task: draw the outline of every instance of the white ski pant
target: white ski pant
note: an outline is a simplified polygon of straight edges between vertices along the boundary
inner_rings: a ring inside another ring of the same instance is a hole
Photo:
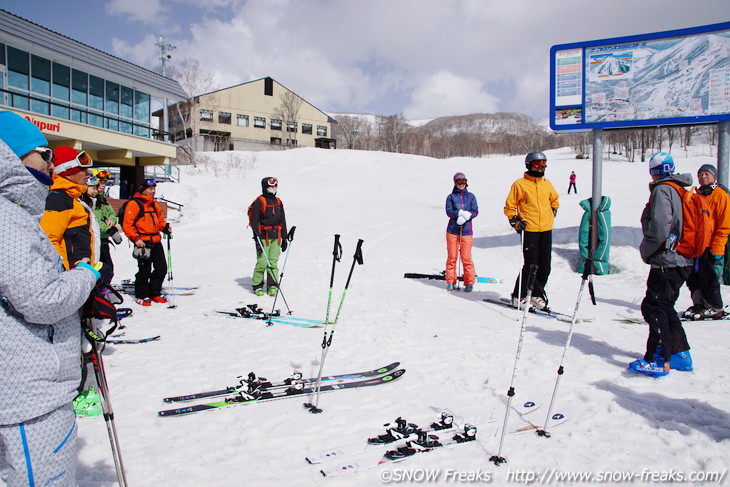
[[[54,487],[76,486],[76,441],[77,433],[75,413],[72,405],[68,404],[40,417],[19,424],[9,425],[0,425],[0,481],[4,481],[8,487],[39,487],[43,486]]]

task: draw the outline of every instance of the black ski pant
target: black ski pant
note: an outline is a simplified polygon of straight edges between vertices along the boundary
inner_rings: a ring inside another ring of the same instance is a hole
[[[161,242],[151,244],[151,259],[143,260],[138,259],[138,271],[135,276],[135,297],[141,299],[158,296],[162,296],[162,288],[167,272],[167,265],[165,253],[163,246]]]
[[[705,308],[712,308],[718,310],[723,309],[723,302],[720,289],[720,281],[714,270],[715,261],[708,248],[698,259],[687,280],[687,285],[691,293],[693,304]]]
[[[569,183],[568,194],[570,194],[571,188],[573,189],[576,194],[577,194],[577,192],[576,183]]]
[[[110,250],[110,243],[102,241],[100,247],[100,255],[98,260],[103,263],[103,265],[99,272],[100,272],[102,281],[108,284],[111,284],[113,278],[114,272],[114,265],[111,257]]]
[[[658,344],[662,344],[664,360],[669,362],[671,354],[686,351],[690,349],[682,324],[674,307],[681,288],[693,268],[689,267],[668,267],[664,268],[652,267],[648,276],[646,294],[641,304],[641,311],[645,320],[649,325],[649,333],[644,360],[653,363]]]
[[[536,277],[532,293],[532,297],[541,297],[547,301],[545,289],[551,270],[552,230],[544,232],[532,232],[522,231],[523,247],[523,257],[524,263],[521,275],[517,277],[512,296],[517,296],[526,297],[528,280],[531,265],[534,264],[538,266]]]

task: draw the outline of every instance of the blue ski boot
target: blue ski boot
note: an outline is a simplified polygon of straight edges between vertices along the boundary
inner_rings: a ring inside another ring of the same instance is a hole
[[[689,350],[672,354],[671,355],[669,363],[670,369],[681,371],[693,371],[693,363]],[[663,349],[661,345],[659,345],[654,356],[655,362],[662,367],[664,364],[663,353]]]
[[[643,359],[638,359],[635,361],[630,363],[627,368],[631,371],[637,373],[650,376],[651,377],[660,377],[668,375],[670,370],[669,363],[664,363],[660,365],[656,362],[649,363]]]

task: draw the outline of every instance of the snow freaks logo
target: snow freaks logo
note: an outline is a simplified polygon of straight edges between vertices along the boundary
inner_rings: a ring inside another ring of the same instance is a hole
[[[461,483],[488,483],[492,481],[492,473],[480,470],[472,471],[459,471],[452,469],[441,470],[439,469],[393,469],[381,471],[379,475],[380,479],[383,483],[427,483],[440,481],[444,482]]]

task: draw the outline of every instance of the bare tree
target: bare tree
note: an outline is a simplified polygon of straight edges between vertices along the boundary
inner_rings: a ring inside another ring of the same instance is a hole
[[[380,118],[378,125],[378,134],[381,144],[381,148],[393,152],[399,153],[403,151],[403,144],[409,128],[402,114],[398,114]]]
[[[304,100],[292,92],[287,90],[280,95],[280,104],[274,109],[272,118],[277,118],[283,121],[284,127],[281,128],[284,132],[287,146],[296,146],[296,135],[299,124],[299,113]]]
[[[203,103],[200,95],[210,92],[214,89],[214,74],[204,71],[197,60],[186,58],[178,65],[173,65],[168,68],[170,77],[177,80],[188,96],[187,100],[178,103],[169,108],[175,112],[171,117],[171,126],[182,126],[182,133],[178,132],[181,136],[175,138],[183,141],[178,143],[187,159],[196,167],[196,158],[197,148],[196,143],[197,123],[201,118],[202,110],[213,103],[213,98],[207,97]],[[212,118],[212,110],[210,110]]]
[[[363,129],[364,123],[361,117],[344,115],[337,117],[337,124],[333,126],[333,135],[338,141],[337,146],[343,148],[354,149],[358,148],[357,143],[360,138],[364,136]]]

